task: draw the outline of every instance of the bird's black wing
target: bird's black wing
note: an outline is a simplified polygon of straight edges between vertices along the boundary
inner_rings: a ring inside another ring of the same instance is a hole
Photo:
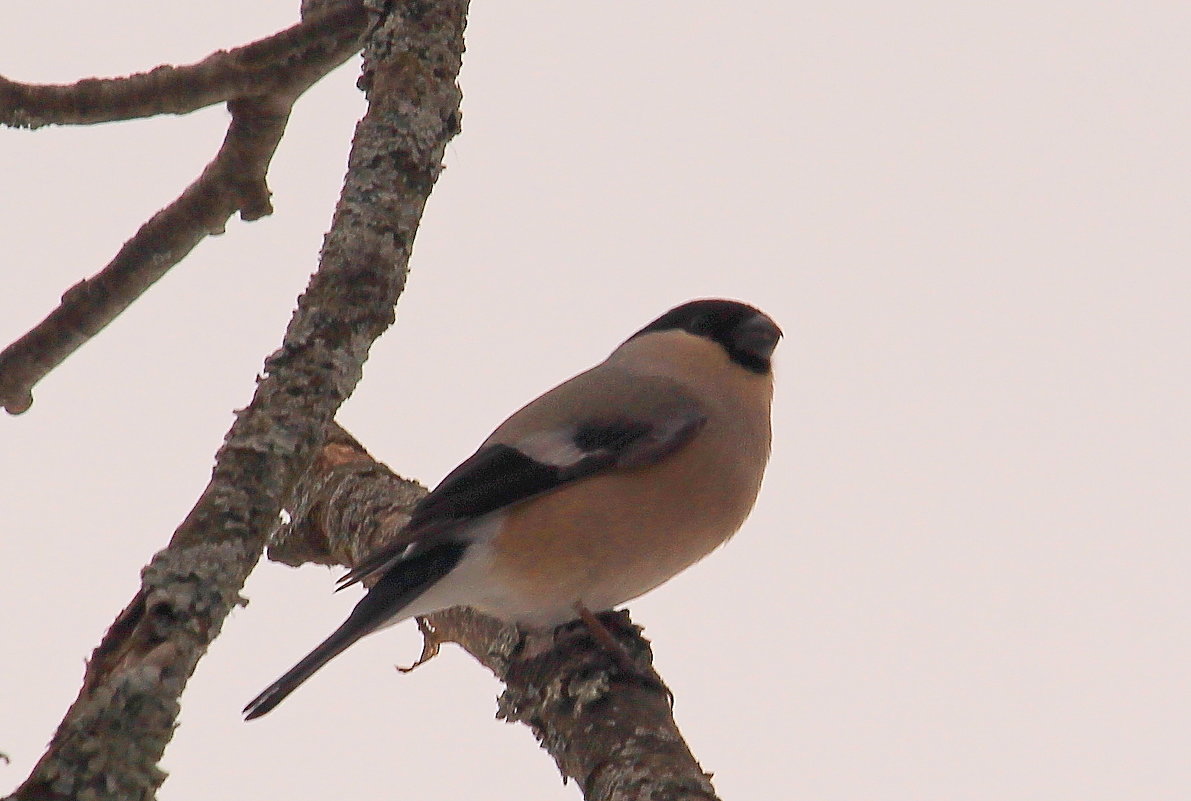
[[[487,444],[459,466],[416,506],[400,540],[379,549],[341,579],[340,589],[386,571],[398,563],[448,539],[461,524],[607,469],[641,467],[655,462],[676,451],[692,439],[706,421],[706,416],[692,402],[679,399],[661,405],[649,417],[610,416],[540,433],[513,443]]]

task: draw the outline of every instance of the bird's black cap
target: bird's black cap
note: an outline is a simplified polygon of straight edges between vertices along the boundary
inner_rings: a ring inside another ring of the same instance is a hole
[[[732,361],[754,373],[767,374],[771,369],[771,358],[782,332],[775,322],[759,309],[741,302],[723,299],[702,299],[689,302],[670,310],[640,330],[630,339],[651,333],[672,330],[679,330],[709,339],[724,347]]]

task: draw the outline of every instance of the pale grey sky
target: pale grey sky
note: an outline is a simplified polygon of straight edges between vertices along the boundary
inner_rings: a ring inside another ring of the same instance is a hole
[[[774,461],[755,516],[724,550],[630,608],[654,642],[658,666],[675,691],[677,720],[725,799],[780,797],[821,801],[1182,801],[1191,796],[1191,589],[1191,321],[1190,7],[1185,3],[1042,3],[538,2],[508,1],[473,4],[464,72],[464,127],[428,207],[397,325],[380,342],[340,420],[397,471],[433,484],[522,402],[596,361],[653,315],[694,296],[723,295],[759,304],[782,324]],[[352,61],[300,101],[270,175],[276,215],[206,242],[111,327],[40,384],[30,413],[0,421],[2,543],[0,719],[0,790],[22,781],[77,690],[84,660],[206,482],[212,456],[315,265],[361,102]],[[165,759],[164,801],[219,797],[576,799],[525,729],[494,721],[496,682],[455,649],[407,677],[391,670],[419,653],[412,624],[368,639],[339,659],[266,719],[242,724],[239,707],[338,623],[355,598],[331,594],[334,572],[262,564],[184,697],[183,723]],[[0,294],[0,339],[6,344],[43,316],[66,287],[101,267],[138,225],[194,177],[219,146],[227,115],[220,107],[188,117],[35,132],[0,130],[5,288]],[[64,81],[195,60],[291,24],[297,2],[5,4],[0,73],[19,80]]]

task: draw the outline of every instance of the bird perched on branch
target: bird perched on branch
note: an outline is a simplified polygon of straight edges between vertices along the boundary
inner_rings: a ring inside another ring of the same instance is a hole
[[[509,417],[476,451],[418,503],[401,535],[344,576],[341,587],[368,580],[372,587],[335,632],[245,707],[247,720],[266,714],[323,665],[365,635],[405,620],[462,604],[527,629],[548,629],[637,598],[694,563],[729,538],[743,524],[757,497],[770,449],[771,357],[783,332],[759,309],[733,300],[695,300],[668,311],[621,344],[604,362],[550,390]]]

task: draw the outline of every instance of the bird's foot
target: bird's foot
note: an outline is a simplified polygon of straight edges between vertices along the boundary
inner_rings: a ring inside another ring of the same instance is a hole
[[[614,612],[608,613],[602,618],[580,603],[576,603],[574,607],[580,619],[591,636],[613,662],[622,676],[636,681],[649,688],[660,691],[666,695],[672,707],[675,696],[652,667],[651,661],[643,664],[633,656],[614,632],[613,627],[624,631],[627,622],[633,636],[637,636],[639,632],[638,628],[629,623],[624,615]]]
[[[419,631],[423,634],[423,646],[421,654],[415,662],[408,666],[395,665],[395,669],[402,673],[410,673],[439,654],[443,641],[438,633],[423,617],[417,617],[416,620]]]

